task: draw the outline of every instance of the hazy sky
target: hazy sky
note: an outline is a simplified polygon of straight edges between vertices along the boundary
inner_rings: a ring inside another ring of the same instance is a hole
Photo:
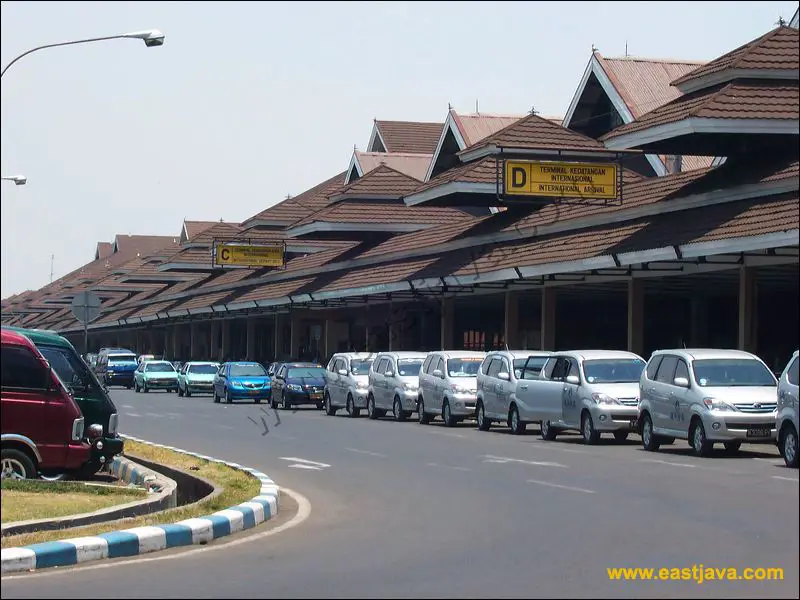
[[[542,115],[563,115],[584,71],[593,43],[605,56],[630,55],[710,60],[771,29],[781,15],[788,21],[797,7],[797,1],[727,2],[158,2],[2,2],[1,54],[3,67],[19,53],[41,44],[155,28],[167,34],[165,46],[147,49],[139,40],[121,40],[46,50],[21,59],[2,79],[2,175],[26,174],[27,186],[2,183],[2,297],[48,283],[51,253],[55,255],[55,278],[91,261],[97,240],[112,241],[115,234],[179,234],[182,219],[241,221],[291,194],[297,194],[346,168],[354,145],[365,149],[374,119],[444,121],[449,101],[458,111],[473,112],[477,97],[481,112],[524,113],[535,107]]]

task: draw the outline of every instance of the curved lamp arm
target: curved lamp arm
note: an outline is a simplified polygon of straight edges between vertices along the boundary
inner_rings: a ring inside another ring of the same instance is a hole
[[[145,31],[135,32],[103,37],[91,38],[65,42],[49,44],[36,47],[27,51],[13,59],[10,63],[3,68],[0,76],[1,78],[12,65],[24,57],[34,52],[50,48],[72,45],[127,38],[136,39],[142,39],[147,47],[151,47],[163,45],[165,36],[159,30],[147,30]]]

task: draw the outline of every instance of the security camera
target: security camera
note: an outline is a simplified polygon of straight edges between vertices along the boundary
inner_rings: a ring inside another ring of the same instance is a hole
[[[160,36],[156,36],[145,38],[144,42],[147,47],[153,47],[160,46],[164,44],[165,36],[161,34]]]

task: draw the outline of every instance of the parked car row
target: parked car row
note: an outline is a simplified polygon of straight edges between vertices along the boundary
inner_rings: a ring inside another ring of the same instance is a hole
[[[514,434],[522,434],[530,423],[539,423],[542,438],[553,441],[562,431],[578,430],[586,444],[596,444],[604,433],[622,442],[632,433],[640,434],[645,450],[654,451],[679,439],[687,440],[697,456],[708,456],[717,442],[730,451],[737,451],[742,443],[776,443],[787,465],[798,467],[798,352],[793,356],[778,380],[756,355],[736,350],[678,349],[654,351],[649,361],[631,352],[602,350],[547,352],[505,350],[486,353],[462,351],[355,353],[336,353],[325,368],[324,409],[329,416],[344,408],[349,416],[358,417],[364,408],[372,420],[391,414],[395,421],[404,421],[416,412],[419,423],[426,424],[439,416],[447,427],[468,419],[476,419],[478,430],[487,431],[496,423],[506,424]]]
[[[119,421],[117,411],[105,388],[67,339],[48,331],[3,327],[0,393],[2,408],[2,477],[59,479],[66,476],[84,478],[93,475],[123,450],[123,441],[117,434]]]

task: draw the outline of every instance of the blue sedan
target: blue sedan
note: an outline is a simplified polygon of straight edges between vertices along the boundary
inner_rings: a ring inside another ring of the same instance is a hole
[[[223,397],[227,403],[231,403],[235,400],[246,399],[259,403],[263,400],[269,401],[271,397],[271,380],[263,366],[254,362],[229,362],[222,365],[214,378],[213,387],[214,402],[218,403]]]

